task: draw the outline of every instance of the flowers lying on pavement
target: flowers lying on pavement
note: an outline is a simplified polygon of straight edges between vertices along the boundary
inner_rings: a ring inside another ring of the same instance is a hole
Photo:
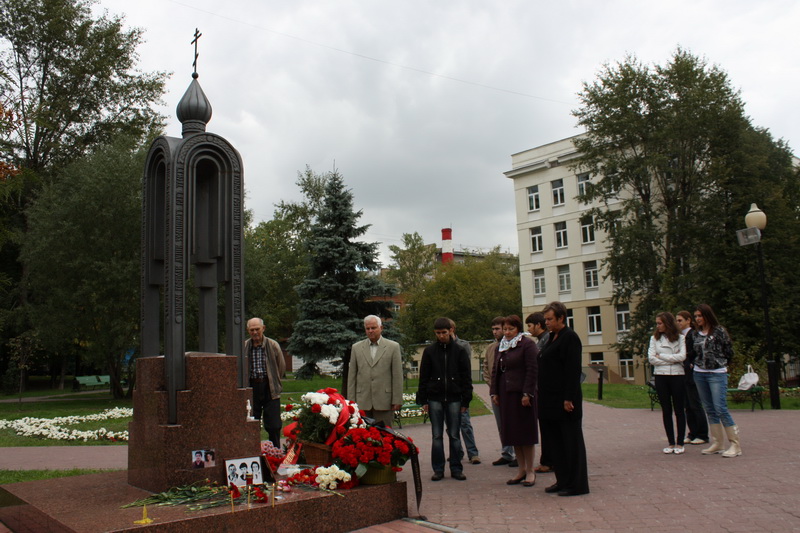
[[[50,418],[52,419],[26,417],[14,420],[0,420],[0,429],[10,429],[20,436],[60,440],[81,441],[98,440],[128,441],[128,431],[115,432],[102,428],[94,430],[83,430],[69,429],[62,426],[91,421],[100,421],[112,419],[128,418],[133,415],[133,409],[129,408],[117,407],[96,414]]]

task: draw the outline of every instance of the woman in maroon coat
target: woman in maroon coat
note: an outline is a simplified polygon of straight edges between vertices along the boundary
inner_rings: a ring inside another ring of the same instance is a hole
[[[501,441],[504,446],[513,446],[519,463],[517,476],[507,481],[508,485],[521,484],[527,487],[533,486],[535,482],[535,469],[534,454],[535,446],[538,442],[538,431],[536,405],[538,350],[535,343],[527,336],[522,334],[523,326],[520,317],[514,315],[504,318],[503,327],[504,338],[498,343],[490,389],[492,400],[500,409],[500,431]]]

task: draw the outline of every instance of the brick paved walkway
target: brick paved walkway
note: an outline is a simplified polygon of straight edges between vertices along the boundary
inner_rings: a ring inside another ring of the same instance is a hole
[[[741,431],[743,456],[731,459],[700,455],[701,446],[688,446],[684,456],[666,455],[660,451],[666,444],[659,411],[611,409],[586,402],[584,428],[588,454],[591,495],[565,498],[544,493],[544,488],[553,482],[553,474],[540,474],[535,487],[505,486],[515,469],[490,465],[499,455],[499,443],[493,417],[483,416],[472,419],[483,464],[465,466],[466,482],[446,478],[436,483],[430,481],[430,424],[411,426],[401,430],[420,445],[423,480],[423,498],[420,512],[435,530],[483,533],[537,531],[591,531],[704,532],[800,531],[800,411],[737,410],[732,413]],[[127,468],[126,447],[62,447],[54,448],[5,448],[0,451],[0,469],[37,467],[44,468]],[[375,526],[360,531],[372,533],[432,531],[420,521],[406,520]],[[410,464],[398,476],[408,483],[409,516],[417,517]],[[485,385],[476,385],[476,393],[485,398],[489,393]]]

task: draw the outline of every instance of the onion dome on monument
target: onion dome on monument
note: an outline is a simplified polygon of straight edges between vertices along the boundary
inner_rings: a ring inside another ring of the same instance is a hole
[[[197,80],[198,75],[195,71],[192,75],[193,79],[179,103],[177,107],[176,114],[178,119],[182,124],[182,133],[183,137],[197,133],[201,133],[206,131],[206,124],[210,121],[212,114],[212,108],[210,103]]]

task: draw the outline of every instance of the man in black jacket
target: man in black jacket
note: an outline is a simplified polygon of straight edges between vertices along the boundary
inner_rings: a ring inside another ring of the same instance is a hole
[[[451,477],[458,480],[466,480],[460,458],[462,454],[460,440],[460,417],[462,412],[466,411],[472,398],[472,386],[470,362],[467,352],[453,340],[450,333],[451,321],[447,318],[438,318],[434,323],[434,331],[437,341],[424,350],[420,366],[420,378],[416,401],[429,416],[431,421],[432,438],[431,462],[434,473],[431,479],[437,482],[444,477],[445,462],[443,436],[443,431],[445,424],[449,442],[449,460]]]

